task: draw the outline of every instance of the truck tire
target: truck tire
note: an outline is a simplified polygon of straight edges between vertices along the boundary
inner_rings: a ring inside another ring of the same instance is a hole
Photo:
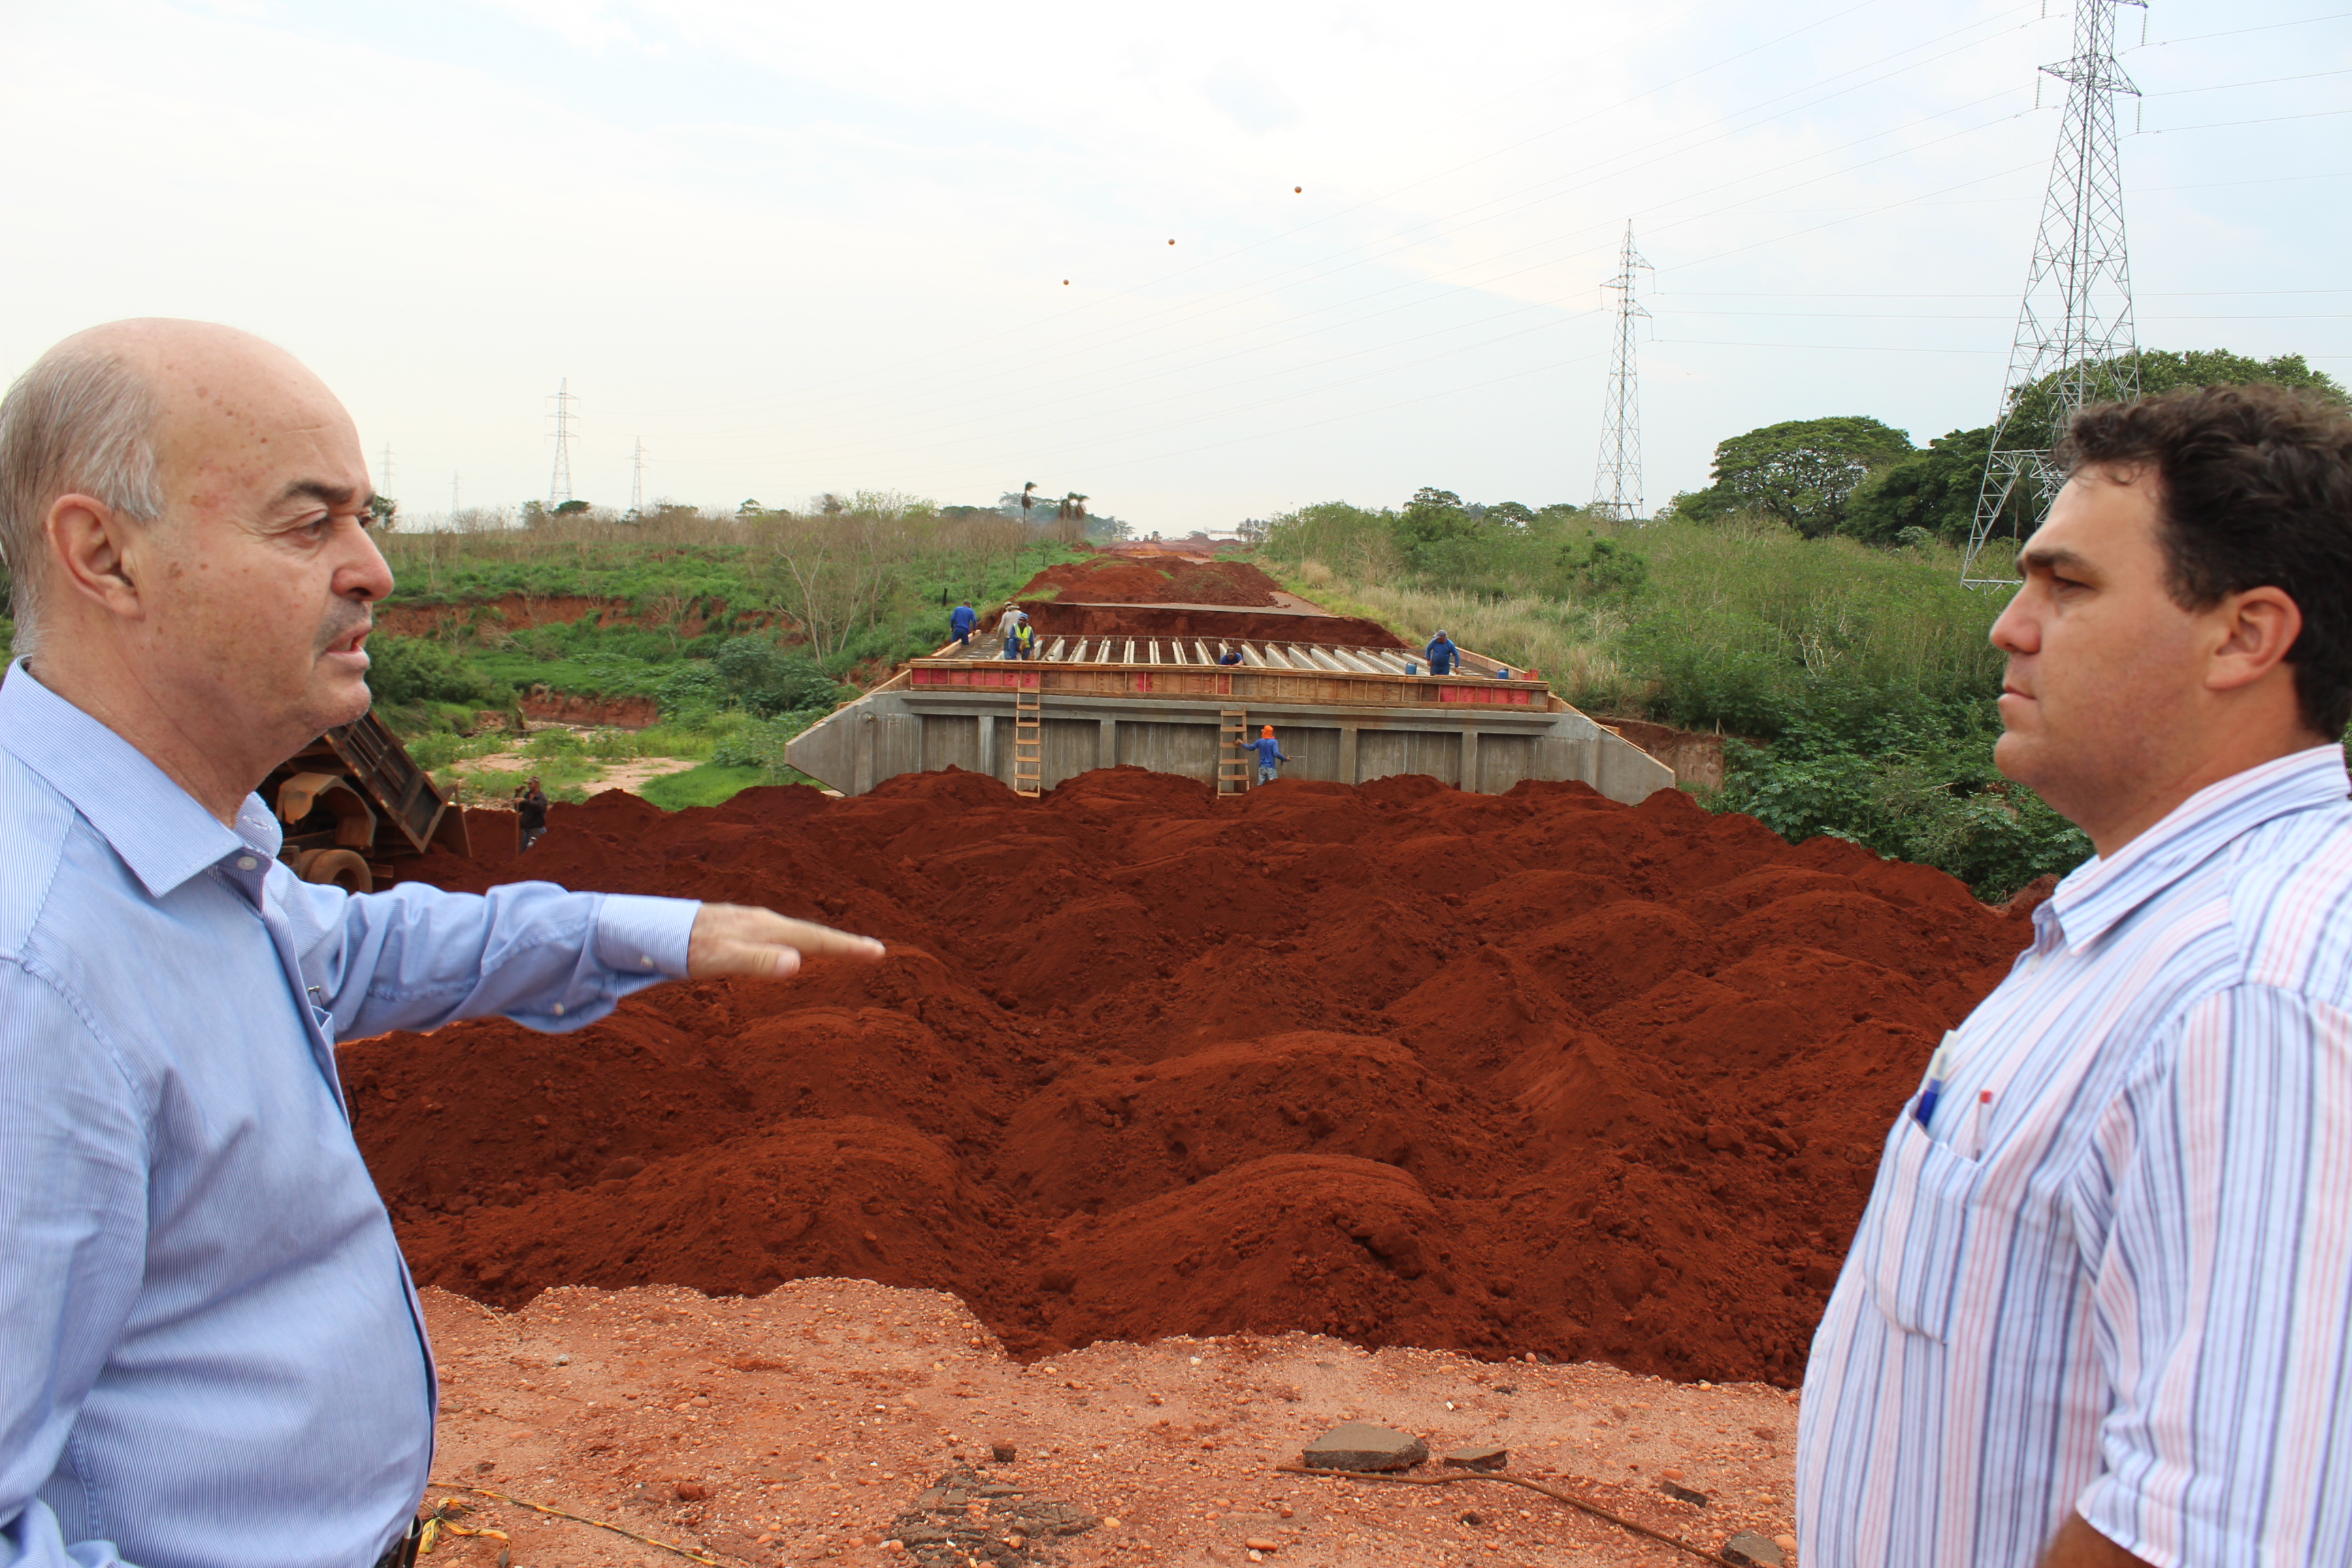
[[[373,891],[373,873],[366,860],[351,849],[332,848],[311,851],[300,857],[294,868],[300,879],[316,884],[339,886],[350,893],[367,893]]]

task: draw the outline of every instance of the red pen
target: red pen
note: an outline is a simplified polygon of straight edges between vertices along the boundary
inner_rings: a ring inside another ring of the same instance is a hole
[[[1993,1099],[1993,1092],[1989,1089],[1980,1091],[1976,1109],[1974,1122],[1973,1148],[1971,1158],[1980,1158],[1984,1151],[1985,1121]]]

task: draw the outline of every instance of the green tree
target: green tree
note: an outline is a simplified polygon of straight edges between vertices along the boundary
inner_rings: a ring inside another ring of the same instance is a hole
[[[2141,396],[2152,396],[2190,386],[2268,384],[2313,391],[2342,406],[2347,401],[2345,387],[2326,374],[2312,369],[2302,354],[2281,354],[2265,361],[2220,349],[2199,351],[2140,350],[2137,355],[2137,383]],[[2002,437],[2003,447],[2047,450],[2059,436],[2060,374],[2054,371],[2020,391],[2013,400],[2013,414]]]
[[[1396,530],[1398,542],[1411,559],[1415,551],[1443,541],[1475,536],[1478,526],[1465,510],[1459,496],[1452,491],[1425,487],[1418,489],[1398,516]]]
[[[1992,429],[1989,426],[1952,432],[1931,441],[1924,450],[1873,475],[1850,499],[1843,531],[1874,542],[1891,542],[1904,529],[1916,527],[1936,537],[1962,542],[1968,538],[1990,449]]]
[[[1675,515],[1704,521],[1734,510],[1759,510],[1812,539],[1836,531],[1844,521],[1849,500],[1866,479],[1916,450],[1906,434],[1869,416],[1854,416],[1783,422],[1733,437],[1717,447],[1710,490],[1677,500]]]
[[[1943,539],[1959,542],[1969,538],[1994,433],[1990,426],[1949,433],[1916,455],[1893,464],[1864,483],[1851,499],[1844,532],[1876,542],[1890,542],[1906,527],[1917,527]],[[2221,350],[2189,351],[2144,350],[2137,358],[2141,395],[2155,395],[2189,386],[2265,384],[2311,390],[2341,405],[2347,401],[2345,389],[2326,374],[2312,369],[2301,354],[2284,354],[2263,361]],[[2056,372],[2025,387],[2016,399],[2017,412],[2002,437],[2005,447],[2045,450],[2055,441],[2060,390]]]

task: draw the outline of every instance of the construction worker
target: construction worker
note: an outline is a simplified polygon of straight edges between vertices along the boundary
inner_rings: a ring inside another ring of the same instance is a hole
[[[1218,664],[1227,666],[1238,666],[1242,661],[1242,652],[1237,648],[1226,647],[1220,656]]]
[[[1258,784],[1265,784],[1274,782],[1277,775],[1278,764],[1291,760],[1278,746],[1273,727],[1269,725],[1263,727],[1261,736],[1254,744],[1258,759]]]
[[[1018,652],[1017,657],[1023,659],[1033,659],[1035,656],[1035,636],[1033,626],[1024,615],[1015,632],[1015,637]]]
[[[950,622],[951,635],[961,647],[970,648],[979,617],[967,598],[951,614]]]
[[[1444,676],[1453,673],[1459,662],[1460,651],[1444,630],[1440,629],[1425,649],[1431,675]]]
[[[1008,605],[996,631],[1003,642],[1003,659],[1017,658],[1018,630],[1026,619],[1024,613],[1016,605]]]
[[[546,828],[550,803],[539,777],[533,776],[514,794],[520,835],[519,853],[528,851],[543,834]]]

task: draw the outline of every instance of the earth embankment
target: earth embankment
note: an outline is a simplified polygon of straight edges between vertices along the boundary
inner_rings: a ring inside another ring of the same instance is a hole
[[[874,966],[815,963],[791,984],[692,983],[650,991],[584,1031],[545,1037],[498,1019],[346,1045],[341,1055],[361,1137],[421,1280],[509,1307],[549,1286],[667,1284],[753,1294],[796,1277],[845,1276],[953,1290],[1024,1353],[1105,1339],[1300,1328],[1378,1343],[1604,1361],[1682,1378],[1792,1380],[1867,1190],[1885,1131],[1937,1037],[2000,977],[2029,928],[1973,900],[1956,879],[1824,838],[1793,847],[1748,817],[1710,816],[1673,792],[1626,808],[1577,784],[1524,784],[1504,796],[1468,795],[1415,777],[1363,786],[1281,783],[1223,803],[1197,784],[1122,768],[1084,775],[1033,804],[965,773],[906,775],[848,801],[784,787],[672,816],[617,793],[554,812],[547,837],[523,860],[427,859],[425,879],[469,890],[526,876],[586,888],[751,902],[884,937],[891,955]]]

